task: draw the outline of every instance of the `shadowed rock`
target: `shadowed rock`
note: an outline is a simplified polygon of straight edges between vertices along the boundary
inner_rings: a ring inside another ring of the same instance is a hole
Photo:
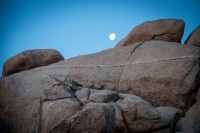
[[[198,102],[192,106],[186,113],[184,118],[181,118],[178,122],[176,126],[176,132],[189,133],[199,133],[200,131],[200,114],[199,116],[200,112],[200,102]]]
[[[124,114],[125,119],[129,128],[131,131],[132,132],[150,132],[160,128],[165,128],[169,126],[173,120],[176,113],[177,114],[181,114],[182,112],[183,111],[173,108],[156,108],[156,109],[148,102],[136,96],[131,96],[129,95],[123,100],[122,105],[122,110]],[[179,119],[180,117],[182,115],[179,115]]]

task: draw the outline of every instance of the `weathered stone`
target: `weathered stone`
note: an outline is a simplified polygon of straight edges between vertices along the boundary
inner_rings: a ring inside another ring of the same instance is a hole
[[[134,28],[133,29],[129,34],[116,45],[116,47],[127,46],[137,42],[142,42],[154,40],[159,40],[173,42],[181,42],[182,37],[184,32],[184,28],[185,24],[184,24],[183,20],[177,19],[158,19],[160,20],[149,21],[145,22]]]
[[[70,133],[84,133],[88,132],[95,133],[114,133],[115,131],[115,111],[114,107],[110,104],[102,103],[88,103],[84,109],[76,114],[71,119]]]
[[[101,103],[114,102],[119,99],[119,97],[118,93],[114,92],[116,91],[106,90],[101,90],[95,93],[90,94],[89,99],[89,101]]]
[[[113,101],[121,105],[120,101],[124,99],[121,106],[123,107],[124,101],[133,94],[140,96],[139,97],[133,96],[132,101],[138,104],[130,109],[133,113],[136,107],[141,112],[137,114],[152,125],[151,120],[157,120],[152,128],[158,130],[159,127],[169,128],[169,122],[164,115],[154,108],[153,108],[151,104],[146,102],[140,98],[141,97],[150,102],[157,106],[170,106],[180,108],[185,110],[189,108],[195,98],[197,90],[199,87],[199,56],[200,48],[194,46],[168,42],[158,41],[149,41],[151,42],[139,43],[124,47],[110,49],[97,53],[73,58],[50,65],[29,70],[10,75],[6,77],[0,78],[0,117],[10,123],[11,127],[11,132],[21,133],[34,132],[41,132],[43,123],[41,122],[43,110],[42,103],[49,101],[60,101],[59,99],[70,97],[80,90],[81,87],[69,85],[67,88],[67,84],[73,81],[87,88],[90,88],[90,95],[100,93],[99,89],[116,91],[114,92],[129,93],[127,94],[120,94],[115,100],[108,98],[101,101],[108,102]],[[81,108],[79,112],[70,117],[67,122],[66,119],[50,129],[52,132],[61,131],[61,129],[69,130],[73,129],[76,133],[75,122],[73,127],[71,127],[71,118],[78,118],[78,114],[87,113],[90,103],[89,105],[85,104],[83,108]],[[96,105],[100,105],[104,103],[95,103],[95,108],[99,109],[102,114],[108,110],[107,107],[109,103],[102,107],[96,107]],[[93,117],[95,113],[95,111],[89,116],[79,116],[84,119]],[[110,115],[105,114],[106,117],[100,118],[100,122],[106,120]],[[129,119],[124,113],[125,119]],[[91,112],[93,111],[93,107],[91,105]],[[80,123],[76,122],[80,125],[85,123]],[[64,109],[67,105],[63,105]],[[23,126],[25,122],[27,126]],[[106,129],[102,126],[102,130]],[[127,103],[127,109],[129,109],[128,105]],[[139,131],[141,128],[137,127]],[[114,96],[109,94],[108,96]]]
[[[38,72],[46,70],[47,73],[52,73],[52,75],[62,75],[68,80],[74,80],[81,84],[86,88],[103,89],[109,89],[114,90],[118,92],[134,94],[141,97],[157,106],[170,106],[186,110],[188,108],[192,105],[195,98],[195,93],[199,85],[199,63],[200,49],[196,47],[189,45],[182,45],[178,43],[159,41],[150,41],[150,42],[141,43],[143,44],[138,43],[129,46],[106,50],[98,53],[82,56],[80,56],[66,60],[60,62],[49,66],[49,67],[37,69]]]
[[[74,93],[73,95],[72,91],[68,90],[71,88],[67,87],[67,88],[64,86],[58,85],[60,86],[54,85],[49,88],[44,90],[43,97],[42,96],[42,101],[45,100],[54,100],[64,98],[70,98],[74,97]]]
[[[46,133],[50,131],[56,126],[63,121],[63,120],[68,118],[76,113],[80,107],[80,104],[76,99],[70,98],[66,99],[64,99],[53,101],[46,101],[42,103],[42,114],[41,123],[42,127],[41,128],[41,132]]]
[[[200,131],[200,114],[199,116],[200,112],[200,102],[198,102],[192,106],[186,113],[184,118],[181,118],[178,122],[176,126],[176,130],[175,130],[176,132],[191,133],[199,133]]]
[[[40,73],[38,76],[36,73],[29,74],[27,78],[22,71],[21,73],[11,75],[0,79],[0,113],[0,117],[6,120],[10,123],[11,131],[12,132],[19,133],[36,132],[40,132],[41,130],[41,126],[40,128],[41,123],[42,113],[42,104],[44,101],[61,99],[66,98],[67,93],[63,90],[62,86],[55,86],[61,84],[61,80],[60,83],[50,76],[44,75],[44,73]],[[45,92],[50,92],[48,96]],[[56,94],[55,97],[53,97],[53,94]],[[26,126],[24,126],[24,123],[26,123]]]
[[[64,57],[57,51],[53,49],[38,49],[36,50],[30,50],[24,51],[12,57],[5,62],[3,66],[3,70],[2,75],[5,76],[19,72],[42,66],[46,66],[51,64],[54,63],[58,62],[64,59]]]
[[[154,109],[159,112],[162,117],[167,125],[169,125],[167,129],[162,131],[163,132],[159,131],[161,132],[159,133],[166,132],[169,130],[171,132],[173,132],[175,128],[175,126],[180,119],[183,115],[183,112],[180,110],[176,108],[170,107],[158,107]]]
[[[198,46],[200,47],[200,25],[195,29],[194,29],[187,39],[186,38],[185,44],[189,44],[193,45]]]
[[[180,110],[168,107],[169,108],[159,108],[155,109],[149,102],[145,101],[144,100],[134,96],[129,96],[125,98],[122,103],[122,110],[127,124],[131,132],[149,132],[169,127],[172,122],[174,119],[175,115],[181,113],[181,111]]]
[[[82,103],[86,103],[89,97],[90,93],[90,89],[86,88],[83,88],[83,89],[76,91],[75,96],[76,94],[76,96]]]

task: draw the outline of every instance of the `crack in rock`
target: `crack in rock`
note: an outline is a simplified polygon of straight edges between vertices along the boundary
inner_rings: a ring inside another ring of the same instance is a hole
[[[132,50],[130,55],[128,59],[126,64],[128,64],[132,55],[144,42],[143,42],[139,44]],[[119,87],[119,83],[122,75],[123,74],[125,65],[123,65],[122,68],[122,70],[119,76],[118,83],[117,81]]]

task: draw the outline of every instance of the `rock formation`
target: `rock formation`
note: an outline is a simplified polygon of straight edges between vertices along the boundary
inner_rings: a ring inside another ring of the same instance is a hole
[[[200,47],[200,24],[189,36],[186,40],[185,43],[186,44],[188,44],[198,46]]]
[[[199,133],[200,131],[200,102],[198,102],[192,106],[186,113],[184,118],[181,118],[178,122],[176,126],[176,132],[191,133]]]
[[[181,109],[185,109],[189,107],[195,99],[194,95],[198,89],[199,83],[199,59],[199,48],[190,45],[185,46],[178,43],[167,42],[163,41],[150,41],[148,42],[140,43],[136,43],[129,46],[110,49],[98,53],[82,56],[80,56],[66,60],[60,62],[49,66],[45,68],[35,69],[35,73],[38,72],[40,73],[45,71],[54,76],[60,79],[64,79],[69,81],[73,80],[76,81],[82,85],[87,88],[104,89],[110,89],[119,92],[134,94],[141,97],[157,106],[169,106],[176,107]]]
[[[133,29],[129,34],[116,45],[116,47],[127,46],[133,44],[133,43],[142,42],[153,40],[159,40],[173,42],[178,42],[180,43],[184,32],[184,28],[185,24],[184,24],[183,20],[177,19],[159,19],[161,20],[157,20],[145,22],[138,26],[134,28]]]
[[[51,64],[54,63],[58,62],[65,59],[64,58],[58,51],[57,51],[53,49],[38,49],[34,50],[27,50],[20,53],[9,59],[5,62],[3,66],[3,70],[2,74],[3,76],[7,76],[14,73],[31,69],[42,66],[46,66]]]
[[[199,115],[200,61],[200,48],[192,45],[184,45],[177,43],[177,39],[182,35],[173,40],[160,41],[166,38],[174,38],[169,34],[165,35],[150,41],[132,43],[131,45],[122,45],[125,47],[118,47],[87,55],[79,56],[61,61],[63,56],[59,54],[49,54],[54,56],[59,60],[46,64],[40,63],[48,61],[55,57],[42,58],[43,52],[34,51],[33,54],[20,54],[7,61],[4,65],[4,77],[0,78],[0,131],[9,131],[9,126],[12,133],[20,133],[34,132],[39,133],[56,133],[60,132],[75,133],[83,133],[87,132],[96,133],[139,133],[146,132],[150,133],[189,132],[194,133],[199,131],[200,123],[198,113]],[[169,24],[177,22],[177,25],[184,24],[181,20],[158,20],[158,23]],[[13,71],[11,64],[27,69],[17,69],[21,71]],[[41,60],[39,64],[36,59],[39,57]],[[175,33],[173,30],[165,33]],[[189,123],[187,128],[184,123]],[[28,63],[25,57],[29,57]]]

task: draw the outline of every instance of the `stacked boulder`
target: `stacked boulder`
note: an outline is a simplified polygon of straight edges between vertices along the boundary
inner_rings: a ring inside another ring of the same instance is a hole
[[[198,32],[198,27],[190,36],[186,45],[180,44],[184,29],[184,21],[176,19],[163,19],[143,23],[132,30],[129,35],[117,44],[115,48],[102,51],[97,53],[75,57],[65,60],[58,52],[49,58],[44,60],[51,60],[52,57],[54,61],[41,61],[37,62],[36,58],[41,57],[41,52],[34,51],[30,52],[38,54],[30,54],[26,51],[13,57],[4,64],[3,76],[0,80],[0,119],[8,128],[8,122],[11,132],[25,133],[30,132],[55,133],[59,132],[78,133],[92,132],[93,133],[137,133],[144,132],[153,133],[186,132],[198,133],[200,129],[199,107],[200,85],[200,49],[197,45],[199,40],[195,37]],[[6,128],[0,126],[0,131],[6,131]]]
[[[3,70],[2,74],[3,76],[7,76],[11,74],[17,73],[18,72],[27,70],[32,69],[38,67],[45,66],[58,62],[62,60],[64,60],[64,58],[57,50],[51,49],[36,49],[34,50],[27,50],[20,53],[14,56],[6,61],[3,66]]]
[[[190,36],[186,39],[185,44],[188,44],[198,46],[200,47],[200,38],[199,40],[200,36],[200,25],[189,35]]]

